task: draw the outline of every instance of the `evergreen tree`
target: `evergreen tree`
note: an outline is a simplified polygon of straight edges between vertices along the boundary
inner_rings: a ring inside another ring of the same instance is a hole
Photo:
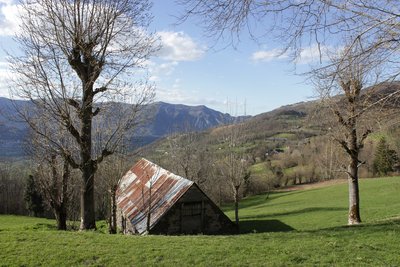
[[[394,171],[394,168],[398,161],[398,157],[396,151],[392,150],[387,143],[386,138],[382,137],[379,142],[376,149],[373,164],[373,171],[375,175],[386,175],[390,172]]]
[[[26,186],[24,199],[27,205],[27,208],[32,215],[36,217],[44,213],[44,207],[43,200],[42,196],[38,190],[33,176],[29,175]]]

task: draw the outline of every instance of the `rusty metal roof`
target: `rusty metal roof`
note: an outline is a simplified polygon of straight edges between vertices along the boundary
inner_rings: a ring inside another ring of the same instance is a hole
[[[150,230],[159,220],[193,184],[193,182],[170,172],[147,160],[142,158],[121,178],[117,192],[117,205],[122,211],[124,215],[132,224],[140,235],[146,232],[147,218],[147,213],[150,205]],[[151,202],[150,200],[151,193]]]

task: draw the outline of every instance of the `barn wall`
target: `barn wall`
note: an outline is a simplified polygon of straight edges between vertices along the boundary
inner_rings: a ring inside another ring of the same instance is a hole
[[[149,233],[154,234],[197,234],[201,233],[206,234],[230,234],[235,233],[236,229],[235,225],[196,185],[193,185],[158,222]]]

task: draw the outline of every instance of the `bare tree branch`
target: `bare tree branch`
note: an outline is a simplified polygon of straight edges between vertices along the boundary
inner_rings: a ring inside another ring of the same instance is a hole
[[[30,100],[35,107],[35,112],[21,112],[31,129],[50,144],[54,151],[73,167],[81,169],[83,184],[81,202],[82,229],[95,229],[94,201],[93,196],[94,182],[93,178],[99,163],[116,151],[142,119],[139,111],[154,98],[154,86],[148,83],[146,76],[140,74],[135,77],[133,73],[143,69],[145,61],[158,49],[155,36],[146,32],[151,19],[149,12],[151,5],[148,0],[104,0],[100,1],[60,0],[23,0],[21,4],[21,33],[16,38],[23,52],[21,56],[12,56],[10,61],[15,77],[14,93],[16,97]],[[67,146],[50,127],[43,128],[39,123],[44,120],[59,127],[61,132],[69,134]],[[123,108],[116,109],[118,101]]]

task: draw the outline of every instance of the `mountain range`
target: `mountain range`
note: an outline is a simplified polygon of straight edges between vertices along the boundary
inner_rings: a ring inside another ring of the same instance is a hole
[[[156,102],[149,105],[143,110],[148,110],[152,115],[148,123],[140,131],[141,135],[134,138],[134,147],[143,146],[168,135],[172,133],[190,131],[203,131],[215,127],[228,124],[238,120],[241,121],[251,116],[241,117],[234,117],[228,114],[211,109],[203,105],[197,106],[190,106],[179,104],[172,104],[161,102]],[[30,102],[21,100],[13,101],[9,99],[0,97],[0,157],[20,157],[24,155],[24,141],[27,137],[29,132],[28,125],[25,123],[16,119],[16,109],[23,107],[30,107]]]

